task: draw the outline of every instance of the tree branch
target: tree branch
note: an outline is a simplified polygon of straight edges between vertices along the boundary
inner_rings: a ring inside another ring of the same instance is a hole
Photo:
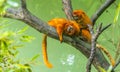
[[[96,39],[93,29],[91,25],[88,25],[92,38],[91,39],[91,51],[87,64],[86,68],[86,72],[91,72],[91,66],[94,59],[95,54],[96,50],[95,51],[96,47]]]
[[[27,9],[26,2],[26,0],[21,0],[21,8],[23,9]]]
[[[91,70],[91,66],[95,55],[96,49],[96,41],[99,35],[100,30],[102,26],[102,24],[100,24],[100,26],[98,28],[96,33],[94,33],[92,26],[88,25],[92,38],[91,39],[91,49],[90,58],[89,56],[88,62],[86,68],[86,72],[90,72]]]
[[[91,65],[94,59],[95,52],[96,48],[95,50],[96,45],[96,41],[97,39],[100,34],[99,30],[100,32],[102,25],[101,23],[100,28],[98,28],[99,32],[98,30],[97,33],[93,36],[92,43],[91,47],[92,45],[92,47],[89,59],[87,65],[87,72],[89,72],[91,69]],[[73,8],[72,10],[71,0],[62,0],[64,8],[64,13],[65,11],[66,17],[70,20],[74,20],[74,18],[72,14],[72,12]],[[92,28],[91,29],[91,34],[93,35],[94,34]],[[102,32],[103,31],[108,27],[102,29],[101,34]]]
[[[92,19],[93,25],[94,25],[96,21],[107,8],[117,0],[106,0],[106,2],[97,10],[99,11],[95,11],[97,12],[92,16],[91,21]]]
[[[27,24],[35,29],[40,32],[48,35],[48,36],[53,38],[59,40],[58,36],[54,28],[49,26],[48,25],[47,23],[42,21],[42,20],[35,16],[26,9],[28,8],[23,8],[25,4],[24,5],[25,1],[26,0],[20,0],[24,2],[21,2],[22,5],[20,6],[23,6],[17,9],[15,9],[11,8],[7,9],[6,14],[3,16],[6,18],[10,18],[19,20]],[[87,44],[89,43],[83,41],[79,39],[79,37],[72,38],[68,36],[63,35],[63,42],[64,42],[72,46],[81,52],[88,58],[90,54],[90,50],[91,50],[90,44]],[[93,63],[96,68],[98,68],[98,66],[102,66],[101,67],[106,69],[107,70],[110,64],[108,62],[105,58],[101,51],[98,49],[96,49],[96,53],[94,58]]]
[[[94,31],[92,27],[93,26],[88,25],[92,38],[91,39],[91,51],[87,64],[86,68],[86,72],[90,72],[91,70],[91,66],[93,62],[95,54],[96,54],[96,46],[97,40],[100,34],[110,26],[111,24],[108,25],[103,28],[102,29],[102,24],[100,24],[100,25],[97,29],[95,34]]]
[[[72,20],[74,20],[72,12],[73,12],[72,5],[71,4],[71,0],[62,0],[63,5],[63,9],[67,18],[67,19]]]

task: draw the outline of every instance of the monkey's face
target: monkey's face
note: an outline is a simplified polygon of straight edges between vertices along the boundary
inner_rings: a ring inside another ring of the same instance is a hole
[[[75,28],[71,25],[70,24],[66,24],[65,27],[64,32],[65,34],[70,36],[74,35],[75,32]]]
[[[77,18],[78,17],[79,18],[83,18],[81,17],[85,16],[85,12],[81,10],[74,10],[73,12],[73,16]]]
[[[82,24],[84,19],[85,14],[84,11],[80,10],[75,10],[73,11],[73,15],[74,19],[78,22],[76,23]]]
[[[74,21],[70,21],[69,23],[65,25],[64,32],[66,35],[73,36],[78,35],[80,31],[80,27],[79,24]]]

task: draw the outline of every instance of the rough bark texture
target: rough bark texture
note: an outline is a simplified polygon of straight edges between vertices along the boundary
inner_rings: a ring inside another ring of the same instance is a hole
[[[48,35],[48,36],[58,40],[58,36],[54,28],[53,28],[49,26],[48,25],[48,24],[44,22],[40,19],[35,16],[27,10],[23,13],[21,8],[17,10],[12,9],[8,9],[7,12],[6,16],[5,14],[4,17],[16,19],[21,21],[24,22],[29,25],[35,29],[40,32]],[[81,52],[88,58],[90,54],[90,50],[91,48],[90,44],[83,41],[78,38],[80,37],[74,37],[72,38],[67,36],[63,36],[63,38],[64,40],[62,41],[72,46]],[[99,66],[104,67],[102,68],[108,69],[109,65],[109,64],[105,58],[102,53],[99,49],[97,49],[93,63],[96,68]]]
[[[42,21],[42,20],[35,16],[31,13],[29,12],[26,6],[26,2],[25,0],[21,0],[21,7],[19,9],[15,9],[11,8],[7,9],[6,13],[3,17],[7,18],[11,18],[19,20],[27,24],[35,29],[41,33],[47,34],[49,37],[53,38],[58,40],[58,36],[54,28],[53,28],[49,26],[48,25],[48,24]],[[84,41],[83,41],[78,37],[71,37],[63,35],[63,39],[65,39],[62,41],[72,46],[81,52],[88,58],[89,58],[91,48],[90,44]],[[98,49],[96,49],[95,57],[94,58],[93,63],[97,70],[99,71],[98,68],[98,66],[100,66],[105,69],[107,70],[110,65],[106,59],[105,58],[101,51]],[[96,21],[98,17],[103,13],[99,13],[101,10],[103,11],[102,9],[100,10],[95,14],[94,14],[92,19],[94,23]],[[116,0],[108,0],[106,1],[110,1],[114,2]],[[105,10],[107,7],[104,9]],[[99,16],[97,15],[99,14]]]

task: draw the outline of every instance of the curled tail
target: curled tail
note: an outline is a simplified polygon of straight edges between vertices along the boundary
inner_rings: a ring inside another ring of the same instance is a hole
[[[116,65],[115,64],[115,61],[108,51],[106,50],[108,49],[106,49],[102,46],[98,44],[96,44],[97,48],[101,49],[108,57],[110,60],[112,66]]]
[[[51,63],[48,61],[47,50],[47,36],[48,35],[44,34],[42,43],[42,47],[43,59],[45,64],[48,68],[52,68],[53,67]]]

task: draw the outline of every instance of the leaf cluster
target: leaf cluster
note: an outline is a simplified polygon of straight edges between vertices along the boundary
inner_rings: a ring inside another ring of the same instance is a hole
[[[16,57],[19,52],[17,49],[18,48],[23,47],[23,44],[21,43],[25,42],[29,42],[34,39],[34,37],[24,34],[24,33],[27,29],[27,27],[24,28],[16,32],[12,31],[0,31],[0,72],[32,72],[31,67],[30,69],[30,64],[28,63],[22,64],[21,65],[20,60],[16,60]]]

